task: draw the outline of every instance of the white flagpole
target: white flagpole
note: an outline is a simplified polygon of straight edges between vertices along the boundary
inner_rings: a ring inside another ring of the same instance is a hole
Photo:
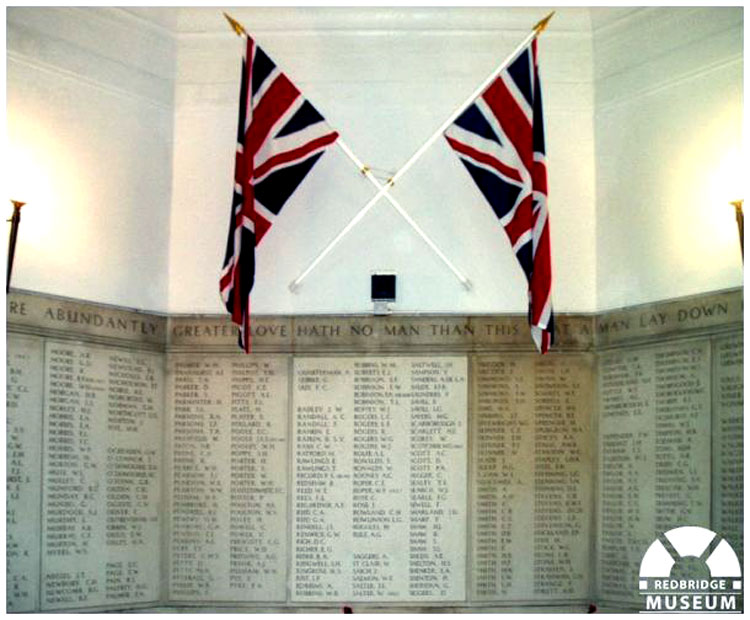
[[[289,284],[289,289],[295,293],[304,279],[317,265],[366,214],[377,202],[383,194],[394,207],[454,274],[466,289],[470,290],[472,285],[469,279],[459,271],[445,255],[424,232],[392,196],[388,192],[378,191],[368,202],[319,254],[301,275]],[[357,157],[340,136],[336,143],[358,168],[378,190],[382,190],[388,186],[382,186],[369,169]]]
[[[553,11],[535,25],[531,32],[506,58],[470,95],[427,140],[387,182],[381,186],[375,178],[370,179],[380,186],[379,190],[313,261],[308,268],[289,284],[290,291],[295,291],[304,279],[317,265],[364,216],[383,195],[391,196],[387,192],[395,183],[443,133],[455,120],[486,88],[507,66],[525,46],[545,29],[555,12]],[[454,268],[442,253],[423,233],[403,209],[395,204],[395,200],[390,201],[410,224],[445,262],[467,289],[471,288],[470,282]],[[341,148],[367,175],[367,169],[348,148]]]
[[[401,206],[389,192],[385,192],[384,196],[405,220],[436,254],[453,273],[461,283],[467,290],[471,290],[471,283],[465,275],[459,271],[431,239],[427,235],[421,228]],[[379,191],[383,187],[381,184],[368,168],[364,165],[343,140],[340,137],[337,143],[342,150],[362,172]]]
[[[305,270],[294,280],[289,284],[289,288],[293,293],[297,290],[300,284],[304,279],[317,265],[340,241],[364,216],[378,200],[382,194],[378,193],[369,201],[319,254]]]
[[[456,119],[495,79],[510,63],[524,47],[544,29],[547,23],[554,13],[554,11],[536,25],[532,31],[510,54],[467,98],[463,103],[459,105],[456,109],[434,133],[411,157],[394,175],[390,180],[392,186],[397,179],[401,177],[444,132]]]

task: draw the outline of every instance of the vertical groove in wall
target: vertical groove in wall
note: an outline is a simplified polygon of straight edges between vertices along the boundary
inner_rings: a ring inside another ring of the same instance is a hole
[[[286,604],[291,604],[293,584],[291,582],[292,573],[293,539],[293,485],[294,481],[293,474],[293,458],[294,436],[295,431],[294,424],[293,394],[294,384],[294,357],[290,354],[287,358],[287,370],[289,379],[287,383],[287,470],[287,552],[286,575]]]
[[[465,589],[465,600],[467,604],[472,602],[474,598],[472,594],[473,578],[472,568],[473,564],[473,514],[472,501],[474,497],[473,460],[473,447],[475,439],[473,420],[475,408],[475,402],[473,384],[474,384],[475,356],[470,354],[466,356],[467,366],[467,395],[466,430],[467,444],[466,477],[467,483],[466,506],[466,524]]]
[[[40,441],[41,445],[40,454],[40,487],[39,510],[39,572],[38,599],[36,611],[41,611],[42,607],[43,575],[44,575],[43,562],[43,555],[44,543],[43,539],[44,495],[45,449],[44,448],[45,442],[46,402],[45,395],[47,392],[47,344],[41,340],[42,358],[42,389],[40,425]]]
[[[164,354],[162,369],[163,374],[162,423],[162,447],[163,451],[162,459],[161,494],[162,512],[160,556],[161,577],[160,588],[160,603],[165,604],[169,601],[170,564],[168,560],[171,556],[171,475],[171,454],[172,456],[170,427],[171,421],[171,409],[168,405],[169,387],[171,380],[168,370],[171,363],[171,358],[169,354]]]
[[[599,521],[599,474],[600,470],[599,459],[599,416],[594,414],[598,410],[599,396],[599,354],[595,352],[592,356],[592,384],[590,418],[591,438],[591,462],[593,468],[591,482],[591,497],[592,505],[590,526],[592,534],[590,542],[590,565],[592,574],[590,579],[589,588],[590,600],[598,606],[599,602],[599,579],[597,546]]]
[[[718,422],[717,417],[716,396],[714,389],[716,382],[716,370],[714,364],[717,342],[717,338],[710,338],[710,343],[708,349],[708,362],[709,372],[708,387],[710,398],[709,404],[710,434],[710,439],[708,449],[709,456],[707,465],[709,470],[709,526],[713,531],[716,531],[715,523],[714,488],[714,446]]]

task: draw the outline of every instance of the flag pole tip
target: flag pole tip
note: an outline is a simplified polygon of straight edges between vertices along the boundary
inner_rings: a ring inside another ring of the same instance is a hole
[[[224,16],[227,20],[232,28],[238,36],[240,36],[247,33],[243,26],[237,21],[230,16],[226,12],[222,12]]]
[[[464,287],[467,291],[471,291],[473,287],[472,282],[468,279],[463,279],[461,282]]]
[[[300,287],[300,284],[295,280],[290,283],[288,287],[291,293],[297,293]]]
[[[554,15],[556,11],[553,10],[545,17],[536,24],[533,29],[537,35],[545,30],[549,22]]]

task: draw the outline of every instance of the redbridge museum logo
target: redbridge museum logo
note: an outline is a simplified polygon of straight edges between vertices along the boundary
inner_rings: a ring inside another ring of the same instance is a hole
[[[696,612],[741,612],[742,582],[741,565],[734,550],[727,540],[706,528],[694,526],[685,526],[672,529],[657,537],[644,554],[639,571],[639,590],[644,599],[644,612],[657,613]]]

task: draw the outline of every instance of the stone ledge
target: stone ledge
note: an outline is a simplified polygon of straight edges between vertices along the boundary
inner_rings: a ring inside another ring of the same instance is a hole
[[[346,315],[254,316],[251,324],[253,349],[258,352],[279,353],[352,351],[357,352],[444,351],[535,351],[524,315],[395,315]],[[59,338],[74,338],[105,344],[132,343],[174,352],[237,352],[237,331],[227,315],[165,315],[21,291],[12,291],[7,300],[7,331]],[[709,334],[743,327],[743,289],[734,289],[591,314],[560,314],[556,316],[557,342],[552,352],[591,351],[620,345],[653,342],[668,338]]]

